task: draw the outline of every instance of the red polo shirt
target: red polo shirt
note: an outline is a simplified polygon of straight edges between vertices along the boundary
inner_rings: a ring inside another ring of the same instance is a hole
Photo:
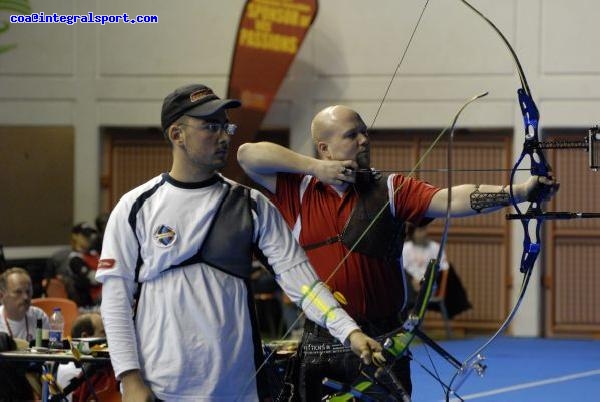
[[[391,265],[384,260],[371,257],[355,252],[346,257],[348,250],[340,241],[307,251],[309,259],[320,278],[328,284],[332,290],[342,293],[348,303],[343,307],[355,319],[361,321],[374,321],[392,317],[405,306],[404,276],[399,263]],[[323,241],[341,233],[357,201],[357,194],[351,186],[344,194],[339,195],[334,188],[321,182],[314,177],[297,174],[280,173],[277,177],[276,194],[270,194],[270,199],[280,211],[299,242],[303,246]],[[390,185],[394,190],[392,212],[403,220],[418,224],[429,206],[431,199],[439,189],[421,181],[400,175],[391,175],[388,181],[388,189],[391,197],[392,192]],[[341,265],[332,278],[328,280],[332,272]]]

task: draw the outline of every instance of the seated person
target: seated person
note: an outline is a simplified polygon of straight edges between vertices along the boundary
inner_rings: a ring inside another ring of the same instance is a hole
[[[16,267],[10,268],[0,275],[0,299],[2,303],[0,307],[0,332],[7,332],[11,338],[16,338],[24,340],[28,343],[35,339],[35,333],[37,320],[42,319],[42,329],[49,329],[49,318],[43,310],[35,306],[31,306],[32,294],[32,282],[29,273],[23,268]]]
[[[82,369],[71,362],[67,364],[61,364],[58,369],[57,378],[57,382],[64,391],[70,393],[65,397],[70,401],[86,401],[93,395],[90,388],[90,385],[94,387],[94,391],[98,393],[102,391],[116,391],[117,387],[114,373],[111,366],[93,368],[85,366],[86,373],[82,373]],[[71,338],[105,338],[106,336],[100,313],[95,312],[83,314],[77,317],[72,326],[71,333]],[[85,379],[84,375],[88,376],[89,382]],[[73,390],[72,394],[69,392]]]
[[[271,338],[283,335],[280,331],[282,330],[291,332],[297,330],[292,336],[299,337],[298,331],[302,330],[304,321],[303,318],[297,319],[301,311],[280,288],[274,277],[263,264],[255,259],[252,264],[251,284],[254,295],[260,329],[263,334]]]
[[[414,303],[420,287],[420,281],[424,275],[428,264],[431,259],[437,258],[439,247],[439,243],[429,239],[426,228],[407,225],[407,240],[404,244],[403,253],[403,261],[405,270],[412,286],[409,289],[409,304],[411,307]],[[446,289],[444,301],[448,317],[450,319],[464,311],[469,310],[472,306],[468,299],[467,293],[457,273],[453,267],[448,261],[444,251],[440,263],[440,271],[447,270]],[[427,307],[440,312],[440,307],[438,304]],[[438,285],[440,278],[438,274]]]
[[[41,320],[43,329],[49,329],[49,320],[44,311],[37,307],[31,306],[32,292],[32,282],[29,274],[24,268],[14,267],[7,270],[0,275],[0,299],[2,304],[0,308],[0,333],[1,337],[0,350],[11,350],[16,348],[16,344],[28,346],[29,342],[34,339],[37,321]],[[39,366],[27,363],[5,362],[0,361],[0,400],[32,400],[34,393],[32,387],[39,393],[41,387],[38,380]]]
[[[100,297],[101,291],[101,286],[95,279],[95,275],[97,267],[99,256],[98,252],[92,248],[97,243],[98,235],[97,230],[87,223],[79,223],[72,228],[71,233],[71,242],[72,250],[68,257],[68,270],[63,275],[69,298],[76,302],[78,306],[90,306],[96,304]]]
[[[409,305],[413,305],[420,288],[420,282],[424,276],[428,265],[431,259],[437,259],[440,244],[428,238],[427,229],[424,227],[417,227],[413,225],[407,225],[407,239],[404,244],[402,255],[403,264],[405,271],[408,275],[409,282],[412,286],[408,290],[408,299]],[[445,252],[444,252],[439,263],[440,267],[440,271],[447,270],[449,267]]]

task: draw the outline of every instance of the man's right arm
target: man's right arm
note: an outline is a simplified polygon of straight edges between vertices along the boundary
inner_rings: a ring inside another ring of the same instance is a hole
[[[344,169],[356,169],[356,162],[348,160],[344,161],[322,160],[303,155],[276,144],[268,142],[259,142],[257,143],[246,143],[241,145],[238,150],[237,157],[239,163],[248,176],[271,192],[276,193],[277,173],[296,173],[312,175],[329,184],[338,184],[342,181],[353,182],[355,178],[344,174]]]
[[[103,285],[103,297],[101,307],[101,313],[110,347],[111,362],[116,376],[123,383],[123,401],[154,401],[154,395],[141,376],[139,363],[137,339],[132,318],[131,302],[133,290],[129,282],[119,277],[107,277]]]
[[[110,354],[113,367],[117,377],[131,370],[138,370],[140,367],[139,363],[137,339],[133,320],[132,304],[133,294],[132,284],[122,278],[113,276],[104,278],[102,290],[103,294],[101,306],[101,313],[108,341],[110,345]]]
[[[137,339],[133,318],[133,301],[136,285],[134,269],[137,258],[138,242],[134,233],[128,222],[128,218],[131,205],[128,201],[122,199],[113,210],[106,228],[101,258],[96,275],[96,279],[103,284],[102,293],[101,313],[108,342],[110,346],[110,356],[115,375],[123,384],[123,401],[152,401],[154,397],[149,387],[144,382],[141,376]]]

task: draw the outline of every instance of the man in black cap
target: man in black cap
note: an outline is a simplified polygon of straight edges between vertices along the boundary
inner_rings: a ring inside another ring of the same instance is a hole
[[[172,146],[173,163],[170,171],[154,178],[124,195],[110,215],[105,234],[97,278],[103,285],[102,312],[114,371],[123,384],[124,400],[208,400],[247,401],[266,400],[270,396],[263,370],[259,369],[263,359],[250,285],[250,276],[253,251],[258,249],[267,259],[279,284],[292,300],[301,306],[309,318],[327,329],[334,337],[348,345],[367,363],[382,346],[363,334],[316,276],[306,257],[277,211],[260,193],[223,177],[217,171],[225,166],[230,139],[237,127],[228,120],[226,109],[240,107],[239,100],[220,99],[204,85],[189,85],[176,90],[164,99],[162,111],[162,130]]]

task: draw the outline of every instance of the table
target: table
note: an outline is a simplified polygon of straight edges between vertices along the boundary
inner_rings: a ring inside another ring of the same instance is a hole
[[[80,364],[105,365],[110,365],[110,358],[106,356],[101,356],[81,355],[78,359],[73,355],[70,350],[50,350],[41,352],[29,350],[5,351],[0,353],[0,360],[22,362],[30,362],[43,363],[46,369],[55,375],[58,365],[55,363],[63,364],[73,362]],[[42,381],[42,401],[47,402],[49,399],[49,385],[46,381]]]
[[[46,352],[33,352],[30,350],[19,350],[17,351],[8,351],[0,352],[0,359],[8,361],[46,362],[52,362],[63,363],[76,362],[98,364],[110,364],[110,358],[106,356],[99,356],[95,357],[90,355],[86,355],[82,354],[78,360],[69,350]]]

